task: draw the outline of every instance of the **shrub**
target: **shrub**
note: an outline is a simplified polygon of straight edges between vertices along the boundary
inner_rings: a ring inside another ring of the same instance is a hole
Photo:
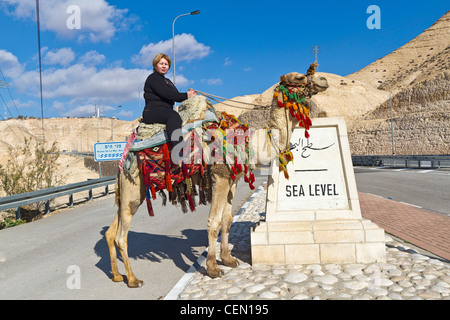
[[[33,142],[29,139],[24,138],[24,144],[16,147],[9,147],[8,150],[9,159],[5,166],[0,165],[0,188],[4,190],[7,195],[11,195],[35,191],[60,185],[64,183],[64,176],[58,172],[58,166],[57,161],[59,157],[59,153],[55,141],[48,151],[42,142]],[[35,208],[38,210],[42,207],[43,202],[36,204]]]

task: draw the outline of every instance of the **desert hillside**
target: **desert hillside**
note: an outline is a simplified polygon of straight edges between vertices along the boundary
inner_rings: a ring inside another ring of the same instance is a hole
[[[313,97],[312,102],[312,116],[342,116],[346,119],[352,154],[358,155],[377,154],[392,154],[391,131],[391,119],[389,97],[389,86],[392,96],[394,136],[396,154],[449,154],[450,136],[450,10],[429,28],[399,49],[376,61],[359,71],[344,77],[333,74],[320,72],[318,74],[327,78],[330,86],[328,90]],[[270,105],[274,85],[260,95],[245,96],[247,102],[253,99],[252,103],[259,105]],[[216,104],[217,109],[240,115],[249,106],[227,103]],[[233,99],[238,101],[245,97],[238,97]]]
[[[395,154],[449,154],[450,136],[450,10],[429,28],[402,47],[357,72],[346,77],[350,80],[361,81],[386,92],[391,88],[392,96],[393,119],[395,150]],[[389,98],[373,110],[362,115],[349,131],[349,138],[353,154],[392,154]],[[378,81],[385,82],[381,85]]]
[[[66,150],[71,151],[75,150],[79,152],[93,152],[93,147],[95,142],[123,141],[132,131],[137,125],[137,121],[126,121],[110,118],[54,118],[44,119],[44,124],[45,132],[43,133],[41,119],[11,119],[4,121],[0,121],[0,131],[2,134],[0,140],[0,151],[2,155],[7,151],[8,147],[23,143],[23,139],[36,139],[41,140],[44,134],[46,145],[50,146],[56,140],[60,151]]]
[[[379,81],[387,82],[395,93],[402,90],[410,88],[410,86],[421,82],[435,79],[436,75],[449,71],[450,67],[449,51],[450,41],[450,10],[430,27],[405,45],[384,57],[377,60],[359,71],[347,76],[347,78],[361,81],[370,85],[376,88],[380,86]]]
[[[125,141],[127,136],[131,134],[133,130],[137,125],[137,121],[125,121],[108,118],[53,118],[49,119],[44,119],[45,137],[45,144],[48,149],[55,140],[60,152],[66,151],[69,152],[75,151],[80,153],[93,152],[94,143],[98,141],[102,142],[115,141]],[[10,119],[8,120],[0,121],[0,130],[1,134],[0,143],[0,164],[6,164],[8,157],[8,148],[23,145],[24,139],[37,141],[42,141],[42,123],[40,119]],[[60,156],[58,160],[61,174],[66,177],[65,183],[73,183],[90,179],[99,178],[98,173],[84,167],[84,159],[80,156],[69,155],[64,152]],[[0,196],[4,195],[0,189]]]

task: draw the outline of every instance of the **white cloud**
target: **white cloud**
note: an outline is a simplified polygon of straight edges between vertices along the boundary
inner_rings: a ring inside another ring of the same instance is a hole
[[[121,110],[117,115],[118,117],[129,118],[133,117],[134,115],[133,111],[129,111]]]
[[[95,51],[90,51],[80,57],[78,63],[65,67],[43,69],[42,74],[44,99],[60,99],[64,98],[77,99],[77,102],[86,106],[85,99],[96,99],[98,103],[113,104],[119,104],[129,101],[138,100],[138,94],[143,95],[137,91],[142,90],[146,77],[154,71],[140,68],[127,69],[119,65],[113,64],[103,68],[96,66],[105,60],[105,56]],[[7,51],[0,49],[0,65],[5,76],[18,93],[36,97],[40,97],[39,82],[39,74],[38,70],[25,71],[23,66],[15,55]],[[64,64],[71,60],[64,55],[62,49],[48,52],[45,56],[47,62]],[[195,83],[181,74],[177,74],[177,84],[178,88],[186,87]],[[60,112],[64,109],[64,105],[59,103],[53,103],[53,109]],[[171,79],[172,73],[166,76]]]
[[[218,78],[213,78],[209,79],[202,79],[201,82],[203,83],[207,83],[209,85],[222,85],[223,83],[222,79]]]
[[[13,78],[16,77],[23,72],[24,68],[22,64],[19,63],[18,59],[15,55],[8,51],[1,49],[0,50],[0,66],[4,76],[9,78]]]
[[[193,84],[194,82],[195,81],[189,80],[183,75],[181,74],[176,74],[176,85],[178,90],[180,90],[181,87],[185,87]],[[171,79],[169,80],[173,81],[173,75],[172,73],[169,75],[170,74],[166,74],[166,78]]]
[[[68,66],[75,58],[75,54],[71,48],[63,48],[47,52],[44,57],[43,59],[43,63],[50,65],[59,64],[63,66]]]
[[[202,59],[211,53],[211,48],[203,44],[198,42],[192,34],[183,33],[183,34],[175,36],[175,45],[176,61],[189,61]],[[146,67],[152,67],[152,62],[156,54],[161,53],[172,55],[172,39],[158,42],[158,43],[150,43],[142,47],[138,55],[133,56],[132,61],[137,64]]]
[[[114,36],[116,32],[122,29],[127,29],[129,24],[136,21],[135,16],[131,17],[126,17],[128,9],[118,9],[114,6],[110,5],[104,0],[46,0],[40,2],[40,24],[42,30],[49,30],[54,32],[60,37],[73,39],[75,38],[81,41],[87,39],[92,42],[109,42]],[[17,18],[36,20],[35,4],[35,0],[2,0],[3,4],[0,4],[0,9]],[[67,20],[71,18],[71,13],[67,14],[67,8],[72,5],[77,5],[80,9],[80,29],[69,29],[67,26]]]
[[[10,100],[6,101],[7,106],[9,106],[10,110],[15,110],[15,106],[16,107],[19,109],[24,108],[22,109],[29,108],[35,108],[36,106],[35,102],[31,100],[23,101],[19,99]],[[13,107],[14,105],[14,109]]]
[[[224,66],[231,65],[233,63],[230,59],[229,57],[226,57],[224,62]]]
[[[101,54],[94,50],[90,50],[92,51],[89,51],[80,58],[79,61],[81,64],[88,65],[97,65],[103,63],[106,58],[105,56]]]
[[[57,111],[61,112],[65,110],[65,104],[63,103],[58,101],[54,101],[53,104],[53,109]]]
[[[78,104],[78,99],[75,99],[66,104],[69,106],[70,110],[62,113],[62,117],[88,117],[95,116],[98,114],[103,117],[113,115],[121,117],[130,118],[134,116],[133,111],[122,110],[116,106],[105,105],[96,103],[89,103],[81,102],[81,105]]]
[[[66,68],[44,70],[42,75],[43,83],[43,94],[44,98],[87,98],[96,97],[106,102],[112,102],[116,101],[121,102],[136,98],[136,94],[137,88],[143,84],[146,78],[151,71],[143,69],[127,69],[120,67],[116,67],[109,69],[106,68],[98,70],[92,66],[86,66],[82,64],[76,64]],[[38,96],[39,92],[39,75],[37,71],[28,71],[17,77],[14,81],[15,85],[20,93],[28,93]]]
[[[86,105],[80,106],[73,108],[72,108],[68,111],[63,113],[62,116],[65,117],[84,117],[95,116],[96,106],[93,104],[90,104]]]

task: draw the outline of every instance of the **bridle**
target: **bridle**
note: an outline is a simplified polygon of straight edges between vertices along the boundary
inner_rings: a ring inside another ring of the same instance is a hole
[[[286,82],[282,82],[275,88],[273,98],[276,100],[278,107],[288,109],[291,117],[298,121],[299,121],[298,125],[305,128],[305,138],[309,139],[310,135],[308,131],[312,124],[310,117],[310,108],[308,100],[312,96],[311,92],[312,86],[312,78],[318,65],[316,62],[311,65],[307,72],[307,82],[305,83],[298,84]],[[289,141],[286,141],[285,151],[283,151],[277,146],[274,143],[271,129],[266,127],[267,133],[273,147],[279,151],[279,170],[284,172],[286,179],[290,179],[286,167],[289,162],[293,160],[293,155],[289,148]],[[289,126],[285,130],[290,131]],[[287,135],[289,137],[289,131]]]

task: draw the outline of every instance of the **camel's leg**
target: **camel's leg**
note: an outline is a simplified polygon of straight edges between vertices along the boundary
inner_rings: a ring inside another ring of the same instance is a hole
[[[228,246],[229,242],[229,231],[233,220],[232,211],[232,205],[235,192],[237,185],[237,178],[236,181],[233,181],[229,190],[226,205],[225,203],[224,210],[222,215],[221,230],[221,257],[222,263],[226,266],[233,267],[237,267],[239,263],[237,259],[231,256]]]
[[[118,184],[116,187],[116,196],[118,199],[117,203],[119,207],[116,215],[110,227],[106,233],[106,237],[110,252],[112,276],[113,281],[123,281],[123,276],[119,274],[117,266],[116,247],[118,247],[123,259],[127,275],[128,287],[139,287],[144,283],[136,278],[132,271],[128,256],[128,250],[127,238],[131,220],[138,208],[145,198],[145,194],[141,176],[136,177],[134,183],[126,178],[123,174],[118,177]]]
[[[115,239],[117,232],[119,213],[118,211],[111,225],[107,231],[105,235],[107,242],[110,254],[111,267],[112,275],[112,280],[115,282],[119,282],[123,281],[123,276],[118,272],[116,248]]]
[[[116,236],[116,242],[119,248],[122,257],[126,272],[128,287],[133,288],[139,287],[143,285],[143,281],[137,279],[132,271],[128,255],[128,247],[127,238],[132,218],[135,212],[133,212],[129,205],[124,208],[120,208],[121,212],[119,220],[118,229],[118,233]]]
[[[208,245],[209,245],[206,263],[206,274],[212,278],[218,277],[224,272],[217,266],[216,255],[216,245],[221,224],[223,210],[226,204],[227,194],[230,187],[230,184],[228,179],[221,178],[216,176],[215,181],[213,185],[211,206],[209,214],[207,229],[208,237]]]

